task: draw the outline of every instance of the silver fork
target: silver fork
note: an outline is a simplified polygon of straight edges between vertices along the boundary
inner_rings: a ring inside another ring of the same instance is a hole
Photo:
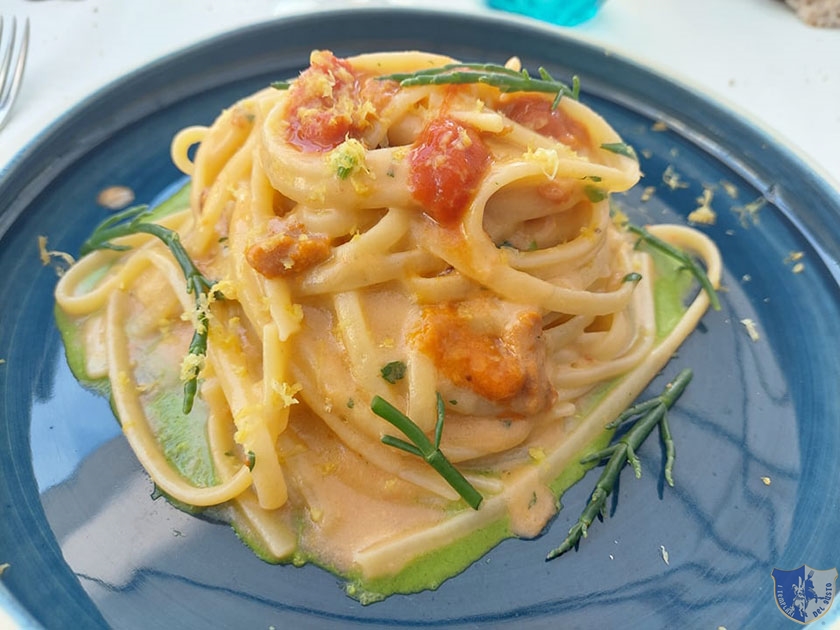
[[[2,60],[0,64],[0,131],[8,120],[22,82],[29,41],[29,18],[25,20],[19,45],[16,45],[17,35],[17,19],[13,17],[10,26],[10,35],[6,35],[4,19],[0,15],[0,45],[8,38],[8,43],[4,48]]]

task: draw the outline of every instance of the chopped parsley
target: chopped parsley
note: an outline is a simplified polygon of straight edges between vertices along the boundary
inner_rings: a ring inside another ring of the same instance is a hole
[[[615,143],[602,143],[600,148],[632,159],[638,161],[638,157],[632,146],[622,142]]]
[[[401,361],[392,361],[381,368],[380,372],[382,377],[388,382],[395,385],[397,382],[405,377],[407,367],[405,363]]]

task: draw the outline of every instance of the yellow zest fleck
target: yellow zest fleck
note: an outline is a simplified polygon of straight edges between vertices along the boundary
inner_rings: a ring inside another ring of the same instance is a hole
[[[772,482],[771,478],[768,476],[762,476],[761,479],[762,483],[766,486],[770,486]]]
[[[157,326],[158,330],[162,337],[166,337],[170,334],[172,325],[172,320],[166,317],[162,317],[157,321]]]
[[[643,189],[640,199],[640,201],[645,202],[649,201],[652,198],[656,191],[656,186],[648,186]]]
[[[301,305],[296,303],[293,303],[286,306],[286,310],[289,315],[295,322],[300,323],[303,319],[303,309]]]
[[[803,272],[805,267],[804,263],[800,262],[803,257],[804,259],[804,252],[800,251],[793,251],[788,254],[784,261],[784,264],[795,263],[792,268],[792,272],[797,274]]]
[[[540,447],[532,447],[528,449],[529,457],[536,462],[540,462],[545,460],[546,456],[545,451]]]
[[[316,523],[320,522],[323,517],[323,510],[319,508],[310,507],[310,516],[312,521]]]
[[[314,92],[320,92],[320,96],[324,98],[331,98],[333,91],[333,87],[335,84],[335,79],[332,73],[318,73],[308,78],[309,83],[308,87]],[[313,52],[310,63],[312,62],[315,55]]]
[[[690,187],[688,183],[682,180],[681,176],[676,172],[672,165],[669,165],[662,174],[662,183],[672,190]]]
[[[585,225],[580,228],[579,233],[582,238],[587,238],[591,240],[595,238],[599,231],[597,228],[593,228],[593,226],[589,225]]]
[[[541,147],[534,149],[529,148],[523,155],[523,160],[536,163],[540,165],[542,171],[546,177],[553,180],[556,176],[559,168],[560,157],[556,149],[549,149]]]
[[[724,191],[730,198],[734,199],[738,197],[738,188],[732,183],[723,179],[720,184]]]
[[[185,355],[180,368],[180,377],[181,381],[186,381],[191,380],[205,368],[205,359],[204,355],[190,354]]]
[[[388,338],[383,339],[379,345],[379,347],[384,348],[394,348],[395,346],[395,341],[392,337],[388,337]]]
[[[619,227],[625,227],[629,221],[628,216],[621,209],[615,208],[612,215],[612,220],[615,225]]]
[[[228,299],[236,299],[237,297],[236,285],[230,279],[224,279],[217,282],[212,286],[210,291],[211,297],[211,302],[217,300],[216,295],[218,292]]]
[[[667,131],[668,127],[666,123],[662,121],[657,121],[651,126],[651,130],[656,132],[660,132]]]
[[[359,140],[348,137],[334,149],[326,154],[325,158],[330,168],[341,179],[345,179],[360,171],[369,173],[366,164],[366,151],[364,146]]]
[[[40,259],[43,266],[47,266],[51,260],[49,253],[47,249],[47,236],[40,235],[37,237],[39,252]]]
[[[280,399],[279,402],[283,408],[289,407],[300,402],[294,397],[298,392],[302,390],[302,385],[298,383],[291,384],[291,385],[286,382],[278,382],[276,379],[271,382],[272,391],[278,395]]]
[[[311,204],[318,206],[324,203],[326,199],[326,194],[327,190],[325,185],[309,187],[301,177],[302,184],[301,188],[310,190],[306,200]]]
[[[327,476],[332,474],[336,471],[338,467],[337,463],[333,461],[329,461],[321,465],[320,469],[323,475]]]
[[[212,294],[204,293],[199,293],[194,310],[183,313],[180,318],[184,321],[189,321],[198,334],[202,334],[206,332],[206,326],[203,319],[209,322],[214,318],[210,309],[210,304],[216,299]]]
[[[117,376],[118,384],[124,387],[130,385],[131,381],[129,375],[124,371],[120,371]]]
[[[696,199],[699,206],[687,216],[689,222],[707,225],[714,225],[717,215],[710,205],[713,198],[713,192],[711,188],[705,187],[702,195]]]
[[[248,375],[248,371],[246,367],[241,365],[239,365],[231,368],[235,375],[239,376],[240,377],[245,377]]]
[[[240,316],[233,316],[228,319],[227,325],[224,329],[224,337],[220,340],[227,344],[231,344],[235,339],[235,331],[239,329],[241,324]]]
[[[758,332],[754,321],[750,318],[740,319],[740,322],[745,328],[751,340],[755,342],[759,340],[760,336]]]
[[[742,226],[746,228],[751,224],[754,225],[758,225],[759,221],[758,213],[767,202],[766,198],[760,197],[743,206],[733,207],[732,211],[737,215]]]
[[[197,314],[195,310],[189,310],[191,311],[186,311],[181,314],[180,318],[182,321],[189,322],[194,329],[198,331],[202,326],[198,319]]]
[[[234,434],[234,441],[242,446],[247,447],[253,430],[255,425],[259,426],[262,421],[259,417],[262,412],[262,407],[258,405],[253,405],[244,407],[234,414],[234,423],[238,430]]]
[[[249,197],[248,189],[244,185],[240,184],[233,184],[226,187],[226,192],[237,201],[240,202],[245,201]]]
[[[47,236],[39,235],[37,239],[40,260],[43,266],[47,266],[55,259],[62,261],[69,266],[75,265],[75,258],[68,253],[55,250],[49,250],[47,246]],[[57,265],[55,267],[56,273],[60,276],[65,272],[64,268]]]
[[[371,190],[371,188],[357,178],[355,177],[351,177],[351,183],[353,187],[356,194],[362,196],[368,194]]]

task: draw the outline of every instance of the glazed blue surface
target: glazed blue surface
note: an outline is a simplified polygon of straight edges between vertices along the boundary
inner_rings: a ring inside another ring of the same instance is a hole
[[[301,628],[390,626],[552,628],[561,627],[730,628],[791,626],[774,602],[771,570],[809,565],[823,570],[840,565],[840,400],[836,391],[839,368],[840,272],[840,196],[770,137],[700,96],[620,58],[567,39],[549,29],[498,20],[419,11],[371,9],[286,19],[224,36],[164,60],[93,96],[27,149],[0,183],[0,404],[0,563],[10,563],[0,582],[0,605],[47,628]],[[314,48],[329,48],[341,55],[377,50],[419,48],[470,60],[502,61],[516,53],[530,69],[544,64],[555,76],[581,75],[584,97],[637,149],[645,176],[640,186],[616,201],[638,221],[684,221],[706,186],[713,188],[717,224],[703,228],[721,247],[726,266],[722,312],[710,312],[652,388],[658,389],[682,367],[692,367],[696,376],[670,417],[677,450],[674,489],[663,485],[661,447],[653,439],[640,450],[644,474],[638,481],[626,470],[607,519],[594,525],[578,550],[546,564],[544,555],[561,541],[587,499],[598,470],[563,496],[564,509],[537,541],[507,541],[439,589],[363,607],[343,594],[337,578],[315,567],[272,566],[259,561],[226,526],[191,517],[150,496],[152,486],[123,439],[106,401],[82,389],[69,373],[53,317],[54,270],[39,264],[36,236],[47,235],[50,248],[74,252],[103,214],[94,201],[99,190],[116,183],[133,188],[139,201],[151,201],[180,177],[167,156],[170,137],[184,125],[209,123],[222,108],[273,80],[296,75]],[[661,176],[670,165],[686,187],[666,187]],[[761,338],[753,343],[739,320],[753,319]],[[768,201],[752,218],[741,210],[760,197]],[[794,274],[790,252],[802,252],[803,272]],[[837,604],[817,625],[840,618]],[[644,186],[655,187],[650,200],[641,200]],[[665,120],[669,130],[653,131],[656,120]]]

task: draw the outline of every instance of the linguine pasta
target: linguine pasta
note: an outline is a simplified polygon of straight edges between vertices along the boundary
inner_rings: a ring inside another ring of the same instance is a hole
[[[197,304],[184,289],[184,276],[164,243],[144,233],[114,241],[128,250],[99,249],[83,258],[60,279],[55,297],[83,350],[85,380],[107,379],[126,438],[158,488],[179,504],[217,509],[261,556],[271,561],[312,560],[379,592],[432,587],[504,536],[535,537],[559,506],[555,481],[593,444],[605,438],[604,425],[629,405],[696,325],[709,303],[703,292],[690,299],[674,325],[657,321],[655,284],[681,275],[673,266],[657,265],[611,213],[608,195],[631,188],[640,177],[638,163],[606,121],[573,97],[503,90],[483,83],[405,86],[383,75],[415,73],[455,62],[449,58],[418,52],[372,54],[344,59],[316,50],[308,69],[282,89],[268,87],[225,110],[211,126],[185,128],[172,141],[172,160],[191,179],[189,206],[156,220],[178,234],[191,259],[214,285]],[[474,510],[423,459],[381,443],[395,429],[370,409],[376,395],[402,410],[430,437],[435,433],[438,395],[447,414],[439,449],[484,498]],[[381,586],[420,558],[500,524],[495,537],[447,573],[409,587]],[[652,234],[701,258],[714,285],[720,278],[720,260],[714,245],[695,229],[652,225]],[[179,410],[182,381],[199,373],[198,397],[189,415]],[[186,353],[197,327],[207,338],[206,354]]]

